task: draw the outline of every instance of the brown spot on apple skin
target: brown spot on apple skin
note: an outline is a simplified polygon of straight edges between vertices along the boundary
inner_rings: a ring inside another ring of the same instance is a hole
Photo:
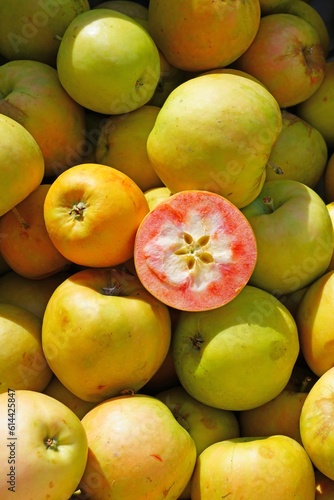
[[[55,482],[51,481],[49,483],[49,488],[53,488],[54,487],[54,483]]]
[[[161,462],[163,462],[163,460],[161,456],[157,454],[151,454],[150,456]]]

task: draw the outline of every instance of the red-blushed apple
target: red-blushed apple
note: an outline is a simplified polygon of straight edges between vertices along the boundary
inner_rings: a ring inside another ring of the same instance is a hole
[[[266,437],[241,437],[222,441],[214,444],[204,450],[197,461],[191,483],[191,500],[208,500],[224,498],[255,500],[267,498],[274,500],[290,499],[294,498],[302,500],[314,500],[315,490],[315,475],[311,461],[303,447],[296,441],[288,436],[278,435]]]
[[[306,287],[326,271],[330,262],[333,251],[333,236],[332,223],[325,203],[317,192],[301,182],[289,179],[266,181],[260,194],[254,201],[242,210],[252,226],[256,237],[258,256],[254,271],[250,279],[250,284],[264,289],[277,296],[282,296]]]
[[[90,10],[90,5],[88,0],[30,0],[26,3],[19,0],[3,0],[0,5],[0,52],[9,60],[36,60],[50,65],[55,67],[57,53],[61,38],[70,22],[80,13]]]
[[[114,116],[110,116],[103,124],[97,141],[95,153],[95,160],[99,163],[113,167],[128,175],[143,191],[153,188],[162,186],[163,184],[154,169],[148,157],[146,145],[148,136],[152,129],[160,109],[160,107],[146,104],[131,112]]]
[[[56,248],[49,237],[44,220],[44,203],[46,195],[51,185],[44,183],[39,186],[23,200],[0,218],[0,232],[3,236],[0,240],[0,251],[12,270],[24,277],[34,279],[41,279],[65,270],[69,269],[71,262],[62,255]]]
[[[333,328],[332,330],[333,314],[331,304],[334,299],[334,269],[324,274],[312,283],[310,285],[302,298],[297,310],[296,318],[299,334],[301,351],[306,362],[312,371],[319,376],[323,374],[334,365],[333,341]]]
[[[147,103],[153,95],[160,76],[160,58],[157,46],[147,31],[138,23],[128,16],[112,9],[92,9],[79,15],[70,23],[61,41],[57,56],[57,68],[60,81],[70,96],[85,108],[106,114],[119,114],[132,111]]]
[[[45,165],[44,175],[48,177],[56,176],[62,171],[77,163],[81,163],[86,154],[85,117],[84,109],[67,94],[60,83],[56,69],[42,62],[27,60],[11,61],[4,65],[0,66],[0,113],[8,116],[17,121],[28,130],[35,139],[43,154]]]
[[[273,147],[267,163],[266,181],[282,179],[292,179],[303,183],[310,187],[315,189],[323,174],[326,168],[328,153],[326,141],[320,132],[295,114],[283,109],[282,112],[282,130],[278,138]]]
[[[242,291],[231,301],[221,307],[209,311],[195,312],[181,312],[172,337],[172,350],[175,368],[181,384],[189,394],[202,403],[218,408],[235,411],[251,409],[266,403],[278,395],[285,387],[290,377],[299,352],[299,343],[297,327],[292,315],[273,295],[261,289],[246,285]]]
[[[260,5],[258,0],[251,0],[247,2],[213,2],[209,0],[203,0],[199,2],[171,0],[164,2],[157,0],[150,0],[149,5],[149,31],[156,43],[167,59],[173,66],[188,71],[201,71],[226,66],[239,57],[244,50],[249,46],[256,34],[260,20]]]
[[[24,389],[38,391],[44,390],[51,378],[52,374],[51,370],[46,360],[42,347],[42,341],[41,337],[42,327],[42,320],[29,311],[20,306],[10,304],[0,303],[0,329],[1,333],[0,338],[0,393],[5,393],[9,388],[14,389]]]
[[[3,479],[0,484],[0,495],[3,500],[9,500],[15,498],[41,500],[47,499],[52,500],[68,499],[75,491],[85,469],[88,451],[87,437],[83,425],[77,416],[65,405],[51,397],[39,392],[28,390],[14,390],[10,388],[7,392],[0,395],[0,466],[3,473]]]
[[[21,202],[33,191],[39,186],[43,179],[45,170],[45,165],[43,155],[39,146],[34,138],[28,130],[22,125],[11,118],[0,113],[0,189],[1,193],[0,202],[0,217]]]
[[[94,500],[106,500],[112,498],[126,500],[140,499],[144,498],[174,500],[178,498],[189,481],[195,465],[196,457],[196,449],[195,444],[189,433],[179,424],[167,406],[156,398],[141,394],[116,397],[102,402],[87,413],[81,421],[87,435],[89,450],[86,469],[79,486],[83,498]]]
[[[189,190],[179,192],[160,202],[144,217],[136,233],[134,249],[134,261],[136,273],[141,282],[148,291],[162,302],[175,309],[193,311],[198,311],[216,308],[232,300],[247,283],[254,269],[257,256],[256,244],[253,232],[248,222],[239,209],[226,199],[219,195],[208,191]]]
[[[309,98],[298,104],[295,109],[295,113],[321,132],[325,139],[329,149],[332,151],[334,147],[334,65],[334,60],[327,60],[325,66],[324,77],[320,86]]]
[[[276,100],[263,86],[250,78],[230,73],[215,73],[200,75],[181,84],[171,92],[161,108],[147,142],[147,149],[149,158],[160,179],[174,193],[184,190],[197,189],[215,192],[227,198],[239,208],[245,206],[255,199],[265,180],[266,164],[273,145],[282,129],[282,120],[281,111]]]
[[[300,419],[300,432],[303,445],[315,468],[334,481],[334,461],[333,457],[334,451],[334,426],[332,417],[334,409],[334,367],[331,367],[319,378],[310,390],[302,408]]]
[[[303,0],[260,0],[262,16],[275,13],[289,13],[301,17],[314,27],[317,31],[326,57],[328,56],[330,40],[328,29],[324,19],[316,8],[317,3],[310,4],[310,0],[307,1]]]
[[[0,276],[0,303],[6,303],[22,307],[33,313],[42,320],[47,303],[53,292],[65,279],[69,277],[70,273],[67,271],[56,273],[51,276],[37,280],[24,277],[9,269],[4,275]]]
[[[235,67],[253,75],[262,82],[276,99],[281,108],[293,106],[309,98],[320,86],[324,78],[326,57],[324,50],[321,44],[319,35],[315,28],[302,18],[293,14],[277,13],[261,17],[260,25],[255,38],[250,46],[234,63]]]
[[[142,388],[160,367],[166,356],[170,345],[171,333],[171,320],[168,308],[147,292],[136,277],[128,273],[114,269],[91,269],[87,268],[73,274],[56,288],[49,301],[43,317],[42,334],[43,349],[49,365],[54,373],[67,389],[80,398],[92,402],[99,402],[107,398],[129,391],[135,392]]]

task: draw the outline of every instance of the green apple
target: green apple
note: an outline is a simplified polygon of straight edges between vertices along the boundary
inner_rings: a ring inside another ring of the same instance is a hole
[[[325,139],[328,147],[333,152],[334,144],[334,64],[334,60],[327,60],[325,66],[325,72],[323,81],[317,91],[304,101],[299,104],[295,109],[295,113],[321,132]]]
[[[56,62],[56,57],[61,38],[70,22],[79,14],[90,10],[89,0],[31,0],[24,2],[20,0],[2,0],[0,4],[0,52],[9,60],[34,60],[46,63],[55,66]]]
[[[80,420],[66,405],[47,395],[39,392],[21,389],[16,391],[9,389],[7,393],[0,394],[0,467],[4,474],[0,487],[0,495],[3,500],[9,500],[15,498],[40,500],[45,499],[53,500],[68,499],[75,491],[85,469],[88,453],[88,445],[85,430]]]
[[[267,165],[266,181],[282,179],[291,179],[299,181],[307,185],[312,188],[316,187],[324,172],[327,164],[328,150],[326,142],[324,138],[320,132],[295,114],[286,110],[282,110],[282,130],[277,140],[272,149]]]
[[[190,395],[202,403],[218,408],[235,411],[250,409],[262,405],[277,396],[285,387],[290,377],[299,352],[299,343],[296,323],[287,309],[271,294],[258,288],[247,285],[233,300],[219,308],[202,312],[181,312],[172,339],[172,350],[175,368],[181,384]]]
[[[13,208],[22,201],[33,191],[38,187],[43,179],[45,170],[45,165],[42,151],[34,138],[28,130],[21,124],[0,112],[0,190],[1,194],[0,201],[0,216]]]
[[[86,155],[85,116],[84,109],[68,95],[60,83],[56,69],[44,63],[30,60],[15,60],[0,66],[0,94],[2,98],[0,102],[0,113],[7,115],[18,122],[26,128],[36,140],[43,154],[45,166],[45,177],[54,177],[64,170],[84,160]]]
[[[246,207],[242,211],[250,223],[254,231],[257,243],[258,253],[257,262],[249,283],[268,291],[277,296],[282,296],[306,287],[325,272],[331,260],[334,245],[332,222],[325,203],[322,199],[313,189],[298,181],[288,179],[270,181],[266,182],[257,198]]]
[[[260,191],[265,179],[266,164],[273,145],[281,131],[282,121],[281,111],[274,97],[260,84],[250,78],[230,73],[207,73],[187,80],[172,91],[161,108],[147,142],[148,155],[153,167],[164,184],[172,193],[192,189],[208,190],[222,195],[239,208],[245,206],[255,199]]]
[[[132,111],[147,103],[153,95],[160,77],[160,59],[158,49],[150,35],[142,26],[129,16],[117,11],[101,8],[88,11],[79,15],[70,23],[61,41],[57,58],[57,68],[59,77],[62,84],[71,97],[84,107],[94,111],[106,114],[119,114]]]

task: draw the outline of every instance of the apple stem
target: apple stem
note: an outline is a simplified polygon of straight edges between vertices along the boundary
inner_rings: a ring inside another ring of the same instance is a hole
[[[16,207],[13,207],[11,210],[17,219],[21,226],[22,227],[25,229],[27,229],[30,227],[29,225],[22,216]]]
[[[271,197],[264,197],[263,200],[264,204],[273,212],[275,211],[273,198]]]
[[[271,168],[277,175],[283,175],[284,173],[284,172],[281,167],[280,167],[271,161],[268,161],[267,164],[267,166]]]
[[[299,392],[309,392],[308,386],[309,384],[312,380],[310,376],[306,376],[304,380],[302,381],[301,386]]]

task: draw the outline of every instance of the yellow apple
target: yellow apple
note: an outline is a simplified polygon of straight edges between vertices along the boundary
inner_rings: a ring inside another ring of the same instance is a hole
[[[159,186],[161,187],[152,188],[144,192],[145,197],[148,203],[149,209],[152,210],[160,201],[164,201],[165,200],[171,196],[171,192],[168,188],[164,186]]]

